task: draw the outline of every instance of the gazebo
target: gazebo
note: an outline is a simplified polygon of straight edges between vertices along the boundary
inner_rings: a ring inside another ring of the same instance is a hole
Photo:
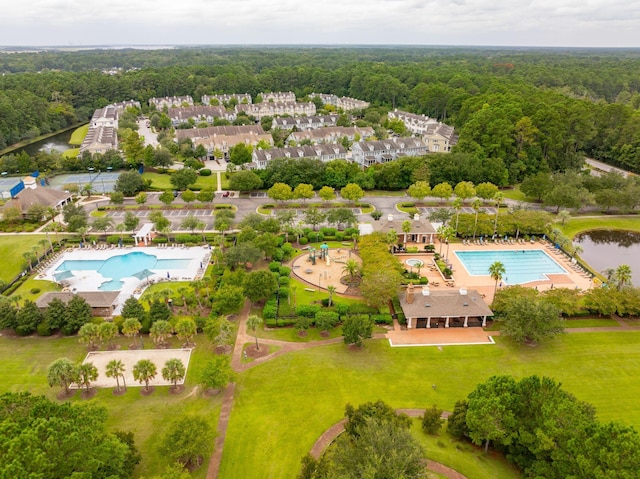
[[[478,291],[461,288],[457,291],[430,291],[428,287],[417,288],[410,284],[404,294],[399,295],[400,304],[407,321],[407,329],[417,328],[452,327],[486,326],[487,317],[493,316],[493,312],[486,304]]]
[[[154,227],[152,223],[145,223],[138,232],[133,235],[133,236],[137,245],[142,241],[146,247],[148,245],[151,243],[151,233]]]

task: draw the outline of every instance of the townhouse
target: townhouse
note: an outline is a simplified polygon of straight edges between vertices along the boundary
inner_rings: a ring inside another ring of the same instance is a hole
[[[346,150],[342,145],[336,144],[332,145],[326,144],[308,145],[296,147],[280,148],[274,148],[266,150],[254,150],[252,154],[252,163],[248,164],[250,169],[265,169],[270,161],[277,158],[309,158],[318,159],[324,162],[328,162],[337,159],[346,159]]]
[[[352,147],[352,160],[363,167],[368,167],[378,163],[385,163],[396,159],[402,156],[418,156],[426,154],[428,151],[426,144],[419,138],[391,138],[386,140],[372,141],[363,141],[354,143]]]

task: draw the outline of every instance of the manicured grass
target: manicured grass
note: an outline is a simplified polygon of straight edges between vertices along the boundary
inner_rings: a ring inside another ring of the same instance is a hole
[[[142,461],[136,472],[136,477],[148,477],[161,476],[168,463],[157,449],[169,422],[179,414],[191,413],[203,416],[215,430],[222,400],[222,394],[210,398],[204,397],[197,391],[190,394],[197,382],[197,373],[212,354],[212,347],[201,334],[196,339],[197,346],[192,353],[185,391],[178,395],[170,394],[168,387],[159,387],[148,397],[141,396],[139,387],[133,387],[122,396],[114,396],[111,389],[101,389],[90,402],[106,407],[109,412],[108,427],[112,430],[125,430],[134,432],[136,445],[142,453]],[[33,338],[23,338],[9,339],[0,337],[0,355],[3,359],[3,367],[0,371],[0,392],[19,392],[28,391],[34,394],[42,394],[54,400],[60,388],[49,388],[46,377],[48,365],[58,358],[66,357],[75,362],[83,360],[86,355],[86,349],[75,337]],[[208,460],[208,455],[204,465],[192,475],[196,478],[205,478]],[[131,341],[127,338],[120,338],[116,341],[124,350]],[[86,403],[78,393],[70,401],[77,403]],[[147,336],[144,343],[148,349],[152,345]],[[174,340],[172,346],[179,347],[178,341]],[[164,365],[157,365],[159,370]]]
[[[329,335],[325,337],[320,334],[321,331],[314,327],[307,330],[307,334],[304,336],[300,336],[297,329],[293,327],[284,327],[280,328],[273,328],[267,329],[261,328],[257,330],[258,337],[277,340],[295,342],[306,342],[322,340],[342,336],[342,331],[341,327],[332,328],[329,332]]]
[[[561,230],[567,237],[572,238],[581,232],[592,230],[626,230],[640,232],[640,217],[635,216],[615,217],[605,215],[594,217],[575,217],[570,219],[563,225],[559,223],[553,225]]]
[[[501,192],[505,198],[517,201],[526,202],[534,202],[536,198],[531,198],[526,196],[520,189],[517,184],[514,188],[501,190]]]
[[[151,180],[151,184],[152,188],[162,190],[171,190],[175,189],[170,180],[171,176],[169,174],[149,173],[143,173],[143,179],[147,180]],[[202,189],[209,188],[215,190],[217,187],[217,174],[213,174],[207,177],[203,176],[198,176],[196,183],[191,187],[198,189]]]
[[[465,442],[456,440],[446,432],[446,421],[437,435],[428,435],[422,431],[420,418],[413,420],[411,432],[423,447],[428,458],[446,465],[455,464],[456,470],[469,478],[478,479],[509,479],[521,477],[520,471],[508,464],[504,458],[498,454],[485,455],[482,449]]]
[[[89,127],[89,123],[74,130],[69,141],[70,146],[71,145],[77,146],[81,145],[87,134]]]
[[[292,276],[290,280],[290,284],[289,288],[291,292],[294,288],[296,291],[296,302],[297,306],[315,303],[320,301],[323,299],[328,299],[329,294],[326,290],[320,289],[319,291],[317,287],[311,287]],[[334,303],[336,302],[349,305],[362,302],[361,298],[356,298],[341,296],[334,294],[333,299]],[[307,291],[306,288],[313,289],[316,291]]]
[[[38,244],[39,241],[46,238],[46,235],[16,234],[14,235],[6,235],[0,236],[0,258],[2,258],[2,266],[0,269],[0,279],[7,281],[14,279],[23,269],[25,260],[24,261],[23,253],[30,251],[33,246],[38,246],[39,253],[42,253],[42,249]]]
[[[70,159],[76,158],[79,156],[80,152],[80,148],[70,148],[72,149],[68,149],[63,152],[62,156],[66,158],[72,158]]]
[[[370,190],[365,192],[365,197],[369,196],[376,197],[399,197],[406,196],[406,192],[403,190],[394,191],[378,190]]]
[[[603,318],[599,319],[589,318],[591,319],[573,319],[567,320],[564,324],[565,328],[575,328],[598,327],[619,327],[620,325],[616,320]]]
[[[640,333],[636,332],[566,334],[538,347],[517,347],[499,336],[495,346],[391,348],[385,340],[369,340],[363,350],[352,351],[343,344],[314,348],[285,355],[251,369],[240,375],[233,410],[225,443],[225,452],[220,475],[221,479],[241,477],[264,478],[269,477],[294,478],[299,471],[301,458],[326,429],[341,419],[346,403],[356,404],[381,399],[398,408],[423,408],[435,403],[446,410],[452,410],[456,400],[465,398],[478,383],[495,374],[510,374],[518,378],[534,374],[552,377],[563,384],[565,390],[594,405],[601,421],[616,420],[636,427],[640,426],[640,411],[636,406],[640,385],[635,379],[640,353]],[[449,467],[463,467],[450,462]],[[431,384],[438,384],[434,391]]]
[[[37,280],[37,276],[30,278],[19,287],[16,290],[11,296],[20,295],[22,304],[27,299],[35,302],[37,298],[41,296],[43,293],[53,291],[60,291],[62,288],[52,281],[44,280]],[[41,291],[34,294],[30,292],[33,288],[37,288]]]

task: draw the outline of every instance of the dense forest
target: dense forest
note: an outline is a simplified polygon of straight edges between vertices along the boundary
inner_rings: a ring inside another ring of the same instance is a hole
[[[617,50],[422,48],[291,48],[200,48],[146,51],[140,50],[19,53],[0,53],[0,148],[88,119],[94,109],[115,101],[135,99],[145,104],[150,97],[173,95],[191,95],[197,102],[203,94],[293,90],[300,98],[312,92],[335,93],[369,101],[378,111],[395,107],[432,116],[455,126],[460,134],[457,152],[469,154],[488,165],[503,165],[507,173],[500,183],[511,184],[540,171],[564,171],[580,164],[584,154],[640,173],[640,50]]]

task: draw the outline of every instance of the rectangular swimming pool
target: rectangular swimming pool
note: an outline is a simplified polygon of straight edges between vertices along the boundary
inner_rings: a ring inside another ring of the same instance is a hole
[[[548,279],[547,274],[564,274],[568,272],[543,250],[488,250],[486,251],[456,251],[455,254],[470,275],[475,276],[489,275],[489,268],[493,263],[498,261],[503,264],[506,272],[502,281],[506,284],[520,284]]]

